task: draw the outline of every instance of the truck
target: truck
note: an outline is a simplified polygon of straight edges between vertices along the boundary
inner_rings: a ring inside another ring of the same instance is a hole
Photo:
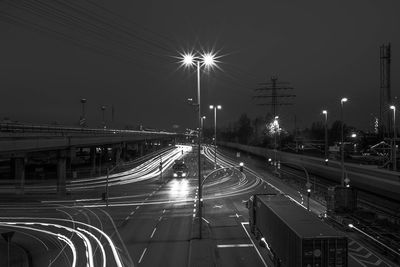
[[[348,238],[322,221],[316,216],[299,205],[286,196],[281,194],[257,194],[252,196],[247,203],[249,211],[249,219],[250,231],[259,241],[261,246],[267,248],[267,253],[275,267],[348,267]]]

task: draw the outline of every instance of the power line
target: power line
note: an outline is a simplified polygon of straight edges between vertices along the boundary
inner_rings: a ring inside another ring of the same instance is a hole
[[[294,97],[297,95],[289,94],[281,94],[277,92],[280,90],[291,90],[295,88],[288,86],[289,82],[277,82],[278,78],[275,76],[271,76],[271,82],[265,83],[260,83],[260,85],[264,85],[263,87],[257,88],[253,90],[257,93],[252,97],[255,99],[261,99],[270,98],[270,102],[266,102],[258,103],[258,105],[266,105],[271,106],[271,112],[274,118],[277,116],[277,106],[290,105],[294,104],[291,102],[281,102],[281,98],[289,98]],[[269,93],[264,93],[267,91]]]

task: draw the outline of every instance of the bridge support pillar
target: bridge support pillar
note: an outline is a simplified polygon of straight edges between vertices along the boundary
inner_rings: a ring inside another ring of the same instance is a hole
[[[13,158],[11,161],[12,168],[12,172],[14,176],[15,180],[15,184],[16,192],[17,194],[22,195],[24,194],[25,176],[25,157],[16,157],[18,158]]]
[[[141,158],[144,154],[145,144],[144,143],[140,143],[138,145],[139,151],[139,155]]]
[[[59,196],[65,196],[66,194],[66,175],[67,161],[67,157],[68,151],[64,150],[60,151],[59,152],[57,162],[57,192]]]
[[[95,147],[91,147],[90,149],[90,153],[91,169],[91,176],[95,176],[94,175],[96,172],[96,149]]]
[[[121,160],[122,149],[122,145],[118,145],[115,149],[114,155],[115,159],[115,164],[119,164]]]

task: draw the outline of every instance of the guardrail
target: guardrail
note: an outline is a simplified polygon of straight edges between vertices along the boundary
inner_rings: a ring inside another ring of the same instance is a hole
[[[125,134],[144,134],[142,133],[151,134],[176,135],[179,133],[160,131],[148,131],[144,130],[140,131],[136,130],[130,130],[108,129],[89,128],[77,127],[73,127],[50,125],[37,125],[31,124],[9,123],[0,123],[0,132],[13,133],[52,133],[58,135],[79,134],[102,135]]]

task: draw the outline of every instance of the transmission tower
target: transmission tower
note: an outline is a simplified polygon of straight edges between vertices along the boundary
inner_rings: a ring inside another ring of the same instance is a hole
[[[382,139],[386,137],[390,137],[391,126],[392,124],[392,119],[391,112],[389,112],[389,107],[392,103],[391,94],[391,80],[390,75],[391,53],[391,48],[390,43],[386,45],[385,44],[380,46],[380,105],[379,112],[380,110],[379,117],[379,134]]]
[[[271,106],[271,113],[274,119],[277,115],[277,106],[288,105],[292,105],[293,103],[286,101],[282,101],[283,98],[289,98],[294,97],[297,95],[290,94],[278,93],[278,90],[291,90],[295,88],[288,86],[291,84],[287,82],[278,82],[277,76],[271,76],[271,82],[265,83],[259,83],[264,86],[256,89],[255,90],[256,94],[252,98],[259,99],[270,99],[270,101],[259,103],[256,105],[263,105]]]

